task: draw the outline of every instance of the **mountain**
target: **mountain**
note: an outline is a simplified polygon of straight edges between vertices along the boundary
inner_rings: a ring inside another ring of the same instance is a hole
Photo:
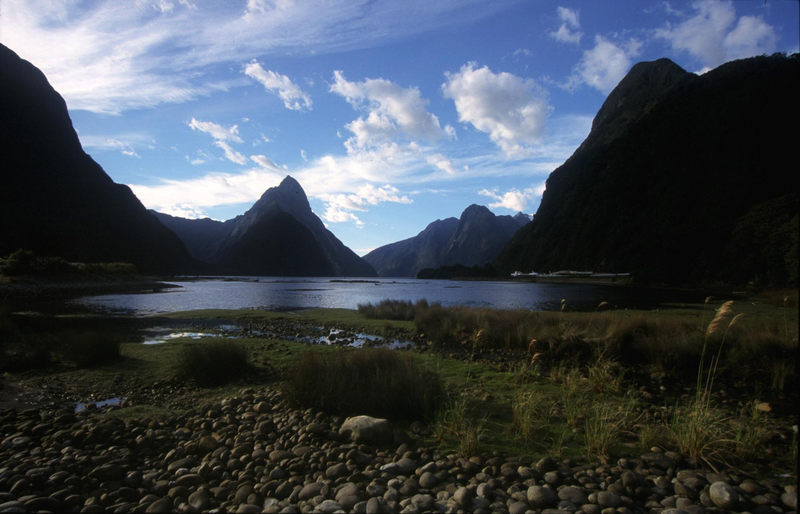
[[[459,219],[452,217],[441,220],[437,220],[431,223],[416,236],[380,247],[365,255],[364,259],[374,267],[380,276],[397,277],[414,277],[420,269],[440,266],[440,254],[458,226]]]
[[[471,266],[484,264],[493,260],[503,246],[519,228],[528,222],[529,218],[521,213],[514,216],[496,216],[484,206],[471,205],[463,211],[460,219],[449,218],[432,222],[422,232],[411,238],[377,248],[363,257],[378,271],[379,276],[415,276],[422,269],[456,265]]]
[[[0,255],[6,255],[20,248],[31,250],[41,255],[58,256],[73,261],[131,261],[144,271],[168,272],[191,269],[192,260],[180,240],[147,211],[127,186],[115,183],[95,161],[84,152],[70,120],[64,100],[50,85],[42,72],[0,44],[0,154],[2,158],[2,184],[0,188]]]
[[[212,264],[221,272],[233,274],[298,276],[376,276],[375,270],[334,236],[311,210],[308,200],[300,184],[288,175],[279,186],[268,189],[248,211],[233,219],[223,222],[207,219],[191,220],[155,213],[162,222],[176,233],[196,259]]]
[[[800,117],[800,56],[775,55],[730,62],[700,76],[688,73],[667,59],[637,64],[611,93],[596,116],[589,136],[567,161],[549,176],[539,209],[532,222],[518,232],[501,252],[496,263],[506,270],[541,271],[567,269],[633,273],[637,281],[670,284],[757,283],[782,284],[797,282],[798,175],[791,163],[796,161],[796,136],[792,128]]]

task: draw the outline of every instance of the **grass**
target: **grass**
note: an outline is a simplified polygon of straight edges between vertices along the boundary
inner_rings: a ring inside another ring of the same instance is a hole
[[[224,341],[199,342],[185,343],[181,348],[177,361],[177,373],[180,378],[193,380],[201,386],[212,386],[221,385],[246,376],[251,370],[246,347],[240,342]]]
[[[440,411],[435,421],[434,430],[437,439],[446,446],[454,447],[459,454],[468,457],[477,455],[481,452],[482,443],[487,433],[487,418],[474,417],[468,405],[469,401],[465,398],[459,398],[449,402]]]
[[[793,472],[792,455],[796,455],[796,437],[789,429],[794,420],[781,413],[778,400],[795,396],[796,372],[785,352],[797,351],[796,312],[781,302],[735,302],[721,338],[704,336],[721,302],[663,312],[495,312],[485,309],[446,309],[420,304],[428,316],[441,312],[449,322],[429,320],[433,327],[449,324],[451,333],[421,352],[385,352],[400,364],[385,364],[380,353],[256,337],[235,340],[245,351],[248,365],[233,375],[232,382],[211,387],[182,389],[170,404],[135,404],[112,415],[158,417],[263,383],[266,370],[278,370],[286,380],[286,396],[292,395],[290,382],[297,380],[296,404],[339,412],[345,405],[354,414],[392,415],[355,403],[365,396],[380,403],[388,398],[405,400],[406,392],[425,386],[423,377],[438,377],[437,394],[421,393],[422,398],[439,398],[420,407],[388,407],[415,413],[396,417],[414,417],[423,411],[434,435],[423,442],[466,455],[494,452],[612,462],[618,457],[635,455],[654,446],[676,450],[702,463],[718,466],[727,463],[742,467],[768,464],[775,472]],[[113,392],[180,383],[178,371],[183,352],[216,342],[231,349],[232,340],[214,337],[200,342],[187,339],[156,345],[120,343],[120,358],[83,369],[57,362],[16,374],[19,379],[56,380],[74,387],[76,396],[99,391]],[[295,312],[233,311],[204,311],[171,315],[179,319],[223,319],[258,324],[272,324],[287,320],[381,334],[387,329],[415,336],[417,321],[406,321],[369,318],[354,310],[304,310]],[[501,350],[518,359],[502,366],[488,358]],[[660,376],[669,387],[662,397],[649,376]],[[638,386],[643,383],[658,396],[653,400],[639,395]],[[535,337],[535,350],[542,354],[532,366],[529,345]],[[754,407],[766,403],[775,407],[771,413]],[[711,393],[694,395],[698,383]],[[744,401],[747,407],[741,410],[731,398]],[[724,387],[727,391],[726,401],[718,392]],[[731,320],[739,313],[745,313],[731,326]],[[401,386],[400,375],[411,381]],[[757,370],[764,377],[752,378]],[[424,332],[427,342],[433,332]]]
[[[393,419],[431,419],[436,412],[443,397],[443,389],[440,377],[435,373],[421,368],[413,358],[400,352],[383,349],[364,349],[359,351],[345,350],[328,352],[324,355],[312,350],[303,353],[289,371],[285,385],[285,393],[290,400],[305,407],[312,407],[335,414],[354,415],[364,414]]]

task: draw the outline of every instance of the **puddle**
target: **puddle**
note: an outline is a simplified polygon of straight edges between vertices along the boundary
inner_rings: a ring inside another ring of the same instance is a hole
[[[100,408],[108,406],[120,406],[125,399],[124,397],[113,397],[108,399],[100,401],[92,402],[80,402],[76,403],[74,412],[77,413],[92,407],[89,406],[93,405],[97,408]]]
[[[307,336],[295,337],[294,340],[309,344],[319,344],[343,346],[348,346],[356,348],[375,347],[394,349],[401,349],[413,347],[413,342],[393,339],[387,339],[381,336],[363,333],[352,333],[337,329],[331,329],[328,333],[317,336]],[[319,331],[324,331],[323,327],[314,327]]]
[[[155,327],[145,330],[145,334],[141,344],[151,345],[164,343],[176,339],[183,338],[198,339],[216,337],[224,337],[228,338],[235,336],[231,333],[238,332],[242,329],[236,325],[219,325],[216,332],[205,332],[180,330],[176,331],[174,328],[160,327]]]

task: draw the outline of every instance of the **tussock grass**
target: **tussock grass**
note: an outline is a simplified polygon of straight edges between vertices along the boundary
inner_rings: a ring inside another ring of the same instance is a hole
[[[400,352],[383,349],[363,349],[354,351],[327,352],[324,356],[314,351],[308,351],[301,355],[288,373],[285,390],[287,397],[295,403],[333,413],[347,415],[365,414],[393,419],[431,419],[435,414],[444,395],[441,380],[437,374],[423,368],[411,357]]]
[[[62,359],[73,363],[80,368],[92,367],[121,359],[121,342],[119,336],[106,332],[76,332],[59,335],[57,343],[57,352],[61,355]]]
[[[478,455],[481,449],[481,443],[486,433],[486,418],[476,416],[469,410],[467,398],[459,398],[448,403],[439,411],[434,424],[434,433],[439,441],[446,444],[455,444],[456,449],[459,454],[466,457]]]
[[[358,305],[358,312],[364,316],[371,319],[382,319],[406,321],[413,321],[417,310],[422,310],[428,307],[427,301],[423,299],[419,301],[415,304],[410,301],[394,300],[384,299],[376,305],[370,303]]]
[[[590,459],[596,459],[608,464],[612,445],[617,442],[621,433],[628,428],[632,414],[629,405],[615,405],[611,403],[603,402],[599,403],[592,403],[587,410],[584,426],[586,456]]]
[[[180,378],[191,379],[202,386],[214,386],[224,384],[244,377],[251,371],[247,349],[243,344],[231,341],[210,341],[212,342],[185,343],[180,350],[177,361],[177,373]]]

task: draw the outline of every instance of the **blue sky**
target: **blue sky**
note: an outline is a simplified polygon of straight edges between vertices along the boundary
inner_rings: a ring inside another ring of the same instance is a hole
[[[147,207],[177,215],[225,220],[242,213],[267,190],[291,173],[307,191],[313,210],[344,243],[362,255],[373,248],[415,235],[433,220],[458,215],[471,203],[487,204],[496,214],[535,213],[548,174],[570,156],[587,135],[594,115],[610,91],[635,62],[668,57],[690,72],[701,73],[730,60],[754,55],[798,51],[798,2],[788,0],[669,2],[642,1],[312,0],[129,0],[3,0],[0,15],[0,41],[41,69],[64,99],[85,150],[118,182],[128,184]]]

